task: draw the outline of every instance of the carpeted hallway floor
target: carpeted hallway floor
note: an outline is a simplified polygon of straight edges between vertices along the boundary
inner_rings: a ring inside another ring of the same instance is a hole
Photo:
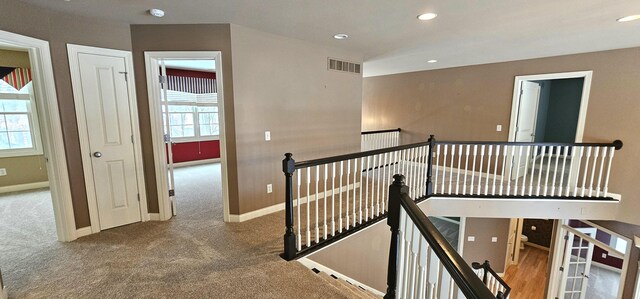
[[[176,192],[178,199],[178,216],[169,221],[139,223],[108,230],[67,243],[57,242],[51,206],[47,190],[0,196],[0,265],[11,298],[261,298],[348,298],[350,293],[331,286],[297,262],[286,262],[277,255],[282,251],[283,213],[277,213],[242,223],[224,223],[222,219],[222,207],[220,191],[220,165],[215,164],[176,169]]]

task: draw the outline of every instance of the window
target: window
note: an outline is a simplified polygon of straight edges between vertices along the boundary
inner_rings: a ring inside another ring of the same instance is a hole
[[[19,90],[16,89],[4,81],[0,79],[0,157],[12,157],[19,156],[38,155],[42,154],[35,103],[31,90],[31,83],[29,83]]]
[[[627,247],[627,241],[621,238],[615,236],[611,236],[610,246],[614,248],[618,251],[622,253],[626,253]]]
[[[217,94],[195,94],[184,92],[168,90],[167,95],[168,100],[163,107],[163,120],[166,125],[167,117],[169,117],[169,133],[165,127],[165,134],[170,133],[172,139],[178,142],[183,141],[206,140],[215,140],[219,139],[219,120],[217,102]]]

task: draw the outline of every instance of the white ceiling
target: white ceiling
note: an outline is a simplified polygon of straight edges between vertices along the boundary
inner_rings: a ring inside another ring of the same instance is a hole
[[[640,1],[636,0],[376,0],[138,0],[21,0],[56,10],[136,24],[221,23],[233,23],[281,35],[359,52],[364,56],[364,76],[370,76],[550,56],[640,46],[640,21],[621,23],[614,21],[619,17],[640,13]],[[434,11],[439,16],[431,21],[421,22],[416,19],[417,14]],[[167,15],[161,19],[149,16],[146,11],[153,7],[165,10]],[[351,38],[340,41],[333,39],[334,33],[347,33]],[[437,59],[438,63],[426,64],[428,59]]]

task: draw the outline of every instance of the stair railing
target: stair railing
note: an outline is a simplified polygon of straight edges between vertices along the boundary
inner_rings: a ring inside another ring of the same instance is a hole
[[[400,139],[401,127],[396,129],[379,130],[371,131],[365,131],[361,132],[361,151],[366,151],[392,147],[400,145]]]
[[[408,194],[409,187],[405,185],[405,179],[403,175],[395,174],[393,183],[389,188],[389,213],[386,221],[391,230],[390,251],[388,265],[386,299],[397,298],[463,298],[476,299],[503,298],[501,293],[497,296],[490,291],[471,268],[430,221]]]
[[[290,260],[309,253],[316,249],[354,233],[385,218],[388,207],[387,186],[393,181],[392,174],[404,173],[409,190],[407,194],[418,202],[433,197],[532,198],[615,200],[609,191],[609,182],[615,151],[623,148],[620,139],[610,143],[562,143],[437,141],[432,134],[427,142],[396,146],[325,158],[296,162],[291,153],[286,153],[283,162],[283,171],[285,175],[285,215],[284,258]]]
[[[497,296],[501,293],[504,299],[508,298],[511,290],[511,287],[492,269],[488,260],[485,260],[485,262],[481,264],[477,262],[472,263],[472,267],[478,276],[492,293]]]

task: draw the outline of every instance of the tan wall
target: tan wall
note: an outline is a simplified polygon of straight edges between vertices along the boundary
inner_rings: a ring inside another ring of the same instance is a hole
[[[0,187],[10,186],[40,182],[44,182],[48,181],[46,162],[43,155],[36,156],[28,156],[18,157],[0,158],[0,168],[6,168],[7,176],[0,176]]]
[[[413,141],[426,140],[428,134],[435,134],[438,140],[488,140],[507,141],[514,81],[516,75],[523,75],[593,70],[593,77],[583,141],[608,142],[618,138],[624,141],[624,148],[616,153],[609,187],[611,192],[623,194],[618,220],[640,225],[640,218],[633,212],[640,210],[640,202],[635,188],[639,179],[640,160],[634,158],[640,155],[640,136],[637,132],[638,123],[637,118],[640,112],[640,59],[640,48],[626,49],[517,61],[365,78],[363,90],[363,129],[372,129],[394,127],[401,127],[404,133]],[[503,124],[503,132],[495,132],[496,124]]]
[[[327,57],[343,58],[355,62],[360,62],[362,58],[357,54],[266,33],[231,24],[231,37],[233,52],[233,73],[239,188],[240,214],[284,202],[284,179],[281,162],[286,152],[292,152],[296,161],[358,151],[360,144],[362,80],[360,75],[327,70]],[[267,195],[265,186],[273,183],[274,192]],[[271,142],[264,141],[264,134],[267,130],[271,132]]]
[[[126,50],[131,49],[131,39],[129,26],[126,24],[107,22],[99,19],[82,17],[47,10],[17,0],[0,0],[0,30],[16,33],[49,41],[51,50],[56,88],[62,122],[63,134],[68,164],[74,213],[77,228],[85,227],[90,225],[86,193],[80,154],[80,150],[72,91],[66,44],[69,43]]]
[[[234,117],[234,92],[232,76],[232,59],[230,33],[230,26],[226,24],[199,24],[197,25],[132,25],[131,30],[138,105],[143,149],[144,169],[146,180],[149,212],[154,213],[159,212],[153,155],[153,147],[151,137],[150,117],[144,56],[144,51],[222,51],[222,56],[224,93],[226,148],[228,167],[230,206],[230,211],[238,211],[237,192],[237,183],[235,138]]]
[[[0,66],[17,67],[21,67],[26,68],[30,67],[29,55],[28,52],[10,50],[6,50],[0,49]]]
[[[507,248],[510,219],[471,218],[466,218],[463,254],[464,259],[470,264],[473,262],[478,262],[482,263],[486,260],[490,260],[491,268],[498,273],[504,273]],[[474,236],[476,239],[472,242],[468,241],[468,236]],[[491,240],[492,237],[498,237],[497,242],[493,243]]]

